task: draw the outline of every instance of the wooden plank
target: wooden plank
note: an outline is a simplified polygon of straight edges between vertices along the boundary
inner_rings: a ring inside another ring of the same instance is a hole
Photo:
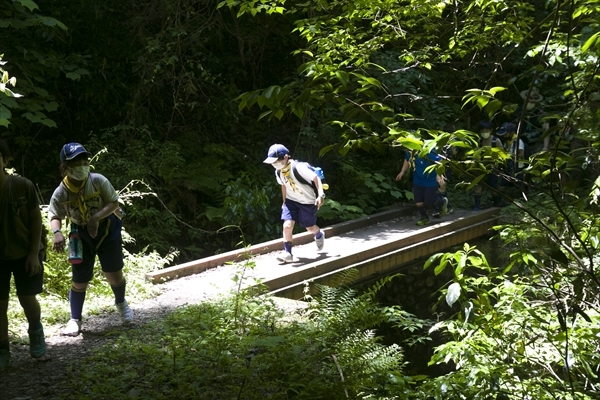
[[[250,255],[264,254],[281,250],[281,238],[255,245],[245,249],[239,249],[166,268],[146,274],[146,279],[154,283],[161,283],[165,281],[199,273],[207,269],[216,267],[231,262],[241,261],[245,259]],[[404,216],[409,215],[414,212],[414,207],[405,207],[375,214],[354,220],[340,223],[322,229],[327,237],[337,236],[347,232]],[[313,240],[312,234],[305,232],[293,236],[294,244],[299,245],[308,243]]]
[[[304,289],[306,282],[315,282],[325,285],[330,285],[334,282],[336,274],[351,268],[357,269],[359,273],[358,281],[364,281],[391,274],[400,268],[409,265],[422,258],[447,249],[470,240],[488,236],[490,228],[497,224],[498,217],[486,212],[487,219],[481,220],[482,215],[476,215],[463,221],[443,227],[435,227],[429,231],[398,240],[395,244],[396,248],[389,251],[380,252],[376,251],[369,252],[369,256],[360,261],[351,256],[345,257],[337,262],[318,267],[314,267],[312,271],[302,271],[263,282],[274,295],[293,299],[301,299],[304,295]],[[388,250],[394,246],[387,245],[381,246],[381,250]],[[469,221],[475,221],[473,225],[468,225]],[[447,229],[452,226],[457,229]]]

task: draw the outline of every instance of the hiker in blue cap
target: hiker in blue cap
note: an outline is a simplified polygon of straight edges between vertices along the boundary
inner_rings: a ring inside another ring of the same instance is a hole
[[[290,158],[288,149],[283,144],[274,144],[269,148],[267,158],[262,162],[272,165],[275,169],[276,180],[281,186],[283,202],[281,214],[281,220],[283,220],[283,241],[284,251],[276,258],[283,263],[290,263],[295,260],[292,253],[293,241],[293,229],[296,222],[314,235],[317,251],[323,250],[325,236],[317,225],[317,211],[322,206],[325,196],[322,182],[318,175],[311,169],[307,163],[297,161]]]
[[[78,336],[82,325],[82,313],[87,287],[93,276],[93,270],[96,254],[98,256],[101,266],[114,294],[115,304],[123,323],[130,323],[133,318],[133,313],[125,299],[126,282],[123,273],[123,259],[121,229],[122,225],[119,215],[119,196],[108,179],[99,173],[90,173],[89,160],[91,154],[80,143],[68,143],[61,148],[60,156],[63,179],[52,195],[48,211],[52,231],[54,235],[53,249],[59,253],[65,250],[65,239],[61,230],[62,219],[69,218],[71,225],[71,235],[78,235],[81,242],[82,255],[69,260],[72,264],[72,285],[69,295],[71,317],[61,334],[65,336]]]

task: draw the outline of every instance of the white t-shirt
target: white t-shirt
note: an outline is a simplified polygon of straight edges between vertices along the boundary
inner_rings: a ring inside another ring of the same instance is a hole
[[[91,172],[84,188],[84,197],[89,216],[93,215],[108,203],[115,202],[119,200],[118,194],[108,179],[100,174]],[[77,205],[77,195],[66,188],[63,182],[54,190],[48,209],[49,220],[58,219],[62,220],[66,217],[78,225],[85,225],[88,221],[82,221],[80,209]]]
[[[292,200],[302,204],[314,204],[316,200],[315,191],[311,183],[316,176],[316,173],[309,168],[307,163],[294,161],[290,159],[289,162],[295,164],[296,172],[302,176],[309,184],[307,185],[299,181],[294,175],[293,168],[290,168],[289,177],[287,179],[280,170],[275,172],[276,177],[278,184],[286,186],[286,199]]]

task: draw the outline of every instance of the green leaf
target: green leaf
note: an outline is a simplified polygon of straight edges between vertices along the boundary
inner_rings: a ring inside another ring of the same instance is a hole
[[[596,43],[600,35],[600,32],[597,32],[591,36],[584,44],[582,47],[582,52],[585,53],[592,45]]]
[[[45,118],[41,120],[41,122],[42,124],[52,128],[56,128],[57,126],[54,120],[48,119],[49,118]]]
[[[61,29],[65,31],[69,30],[68,29],[63,23],[56,19],[51,17],[41,16],[39,18],[42,22],[44,25],[52,27],[57,26]]]
[[[448,262],[447,258],[443,257],[439,265],[434,269],[434,273],[436,276],[443,272]]]
[[[31,0],[14,0],[14,1],[19,3],[24,7],[28,8],[30,12],[32,12],[36,9],[40,10],[39,9],[39,8],[35,2]]]
[[[264,96],[266,99],[270,99],[274,94],[276,96],[279,92],[280,91],[280,87],[278,86],[271,86],[264,92]]]
[[[66,77],[72,80],[76,81],[80,79],[81,77],[81,75],[75,72],[68,72],[67,74],[66,72]]]
[[[448,289],[446,295],[446,300],[447,304],[451,307],[459,298],[461,293],[461,287],[459,283],[455,282],[448,287]]]
[[[347,72],[338,70],[338,71],[335,72],[335,75],[340,81],[343,85],[343,86],[347,86],[349,81],[349,75]]]
[[[4,119],[6,120],[10,119],[12,115],[10,110],[7,108],[1,105],[0,106],[0,119]]]
[[[56,101],[52,101],[44,104],[44,108],[49,112],[52,112],[57,110],[58,108],[58,104]]]
[[[425,270],[430,267],[432,263],[433,263],[441,257],[442,257],[444,253],[439,253],[432,255],[425,263],[423,269]]]

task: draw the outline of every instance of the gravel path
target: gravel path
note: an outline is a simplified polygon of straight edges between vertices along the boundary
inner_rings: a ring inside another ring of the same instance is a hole
[[[32,359],[28,352],[28,339],[24,338],[20,343],[11,342],[12,360],[6,370],[0,373],[0,400],[20,400],[51,399],[66,392],[65,373],[73,362],[85,358],[95,349],[113,341],[115,332],[122,332],[139,328],[151,320],[163,318],[176,308],[188,304],[196,304],[233,288],[233,282],[231,278],[235,272],[235,266],[227,265],[206,271],[201,274],[180,278],[157,286],[161,294],[140,304],[130,304],[136,316],[134,322],[127,326],[121,325],[116,311],[86,318],[84,322],[82,334],[75,338],[59,336],[58,330],[52,331],[46,326],[47,355],[40,361]],[[281,302],[287,307],[293,307],[290,302],[282,299]]]

